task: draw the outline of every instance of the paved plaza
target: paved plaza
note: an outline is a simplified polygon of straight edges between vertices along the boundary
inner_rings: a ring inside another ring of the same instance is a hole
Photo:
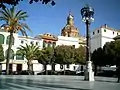
[[[116,83],[117,79],[117,78],[100,77],[96,77],[95,80],[97,81],[92,82],[84,81],[84,77],[82,76],[46,76],[48,75],[41,76],[43,75],[37,76],[38,75],[28,76],[27,75],[25,76],[17,75],[13,76],[1,75],[0,78],[0,90],[120,90],[120,83]]]

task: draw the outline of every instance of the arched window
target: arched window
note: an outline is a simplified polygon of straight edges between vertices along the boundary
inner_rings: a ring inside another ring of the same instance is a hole
[[[9,44],[9,40],[10,36],[7,36],[6,44]],[[14,37],[11,38],[13,38],[12,45],[14,45]]]
[[[4,44],[4,39],[5,39],[4,35],[0,34],[0,44]]]
[[[10,59],[14,59],[14,52],[11,48],[10,53]],[[5,55],[7,58],[7,54],[8,50],[6,50]]]
[[[48,45],[48,47],[51,47],[51,42],[49,40]]]
[[[61,63],[60,65],[60,69],[63,69],[63,65]]]
[[[43,41],[43,48],[47,47],[46,46],[46,41]]]
[[[53,49],[56,45],[56,42],[53,42]]]
[[[19,49],[16,53],[16,60],[24,60],[24,55],[20,53]]]

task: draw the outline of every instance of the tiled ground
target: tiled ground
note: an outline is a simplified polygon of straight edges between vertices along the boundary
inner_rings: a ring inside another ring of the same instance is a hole
[[[82,76],[46,76],[48,75],[44,76],[40,75],[40,76],[35,75],[33,76],[25,76],[17,75],[13,76],[1,75],[0,78],[0,90],[120,90],[120,83],[116,83],[117,79],[116,78],[100,77],[95,77],[95,80],[97,81],[92,82],[84,81],[84,77]]]

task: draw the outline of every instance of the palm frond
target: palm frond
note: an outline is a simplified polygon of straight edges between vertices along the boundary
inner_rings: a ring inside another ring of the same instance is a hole
[[[3,21],[7,22],[8,21],[6,17],[1,17],[0,15],[0,20]]]
[[[2,17],[4,14],[4,16],[9,17],[10,17],[10,12],[8,8],[6,8],[0,11]]]
[[[21,26],[24,27],[31,32],[32,32],[32,31],[26,23],[21,23]]]
[[[0,11],[0,17],[4,17],[8,19],[9,17],[10,16],[3,11]]]
[[[14,5],[11,9],[10,7],[10,14],[11,18],[14,18],[15,14],[15,9]]]
[[[18,11],[18,12],[15,17],[19,19],[20,20],[26,20],[24,19],[28,17],[27,12],[22,12],[22,10]]]
[[[32,31],[28,26],[27,24],[20,22],[20,20],[24,20],[28,17],[27,13],[22,11],[23,10],[19,10],[18,12],[15,11],[15,7],[13,5],[13,7],[9,9],[7,8],[6,8],[2,10],[0,10],[0,20],[6,21],[5,22],[5,24],[8,24],[9,28],[7,29],[10,29],[6,31],[13,31],[15,33],[19,31],[21,31],[21,33],[25,36],[27,36],[26,30],[29,30],[31,33]]]

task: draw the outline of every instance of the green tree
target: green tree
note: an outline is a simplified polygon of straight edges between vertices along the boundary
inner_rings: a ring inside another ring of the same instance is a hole
[[[105,44],[104,49],[106,53],[107,57],[107,60],[109,60],[109,63],[106,64],[113,65],[120,66],[120,40],[118,39],[114,41],[112,41],[110,42]]]
[[[105,62],[106,58],[105,60],[105,54],[102,48],[100,48],[96,49],[93,53],[92,52],[91,59],[94,65],[95,75],[97,75],[97,67],[100,66],[100,67],[106,65],[106,60]]]
[[[116,55],[115,45],[116,41],[110,41],[112,42],[108,42],[103,46],[103,50],[105,54],[104,61],[105,65],[111,65],[109,66],[114,65],[115,65],[115,60],[116,56],[115,53]]]
[[[114,51],[115,53],[114,54],[114,58],[116,66],[120,66],[120,40],[119,39],[115,41]]]
[[[75,52],[74,63],[79,64],[85,64],[86,62],[86,51],[85,47],[81,46],[80,47],[75,49]]]
[[[64,75],[65,73],[65,65],[67,64],[68,65],[74,63],[74,52],[75,48],[72,46],[60,45],[62,46],[57,46],[55,49],[55,61],[56,63],[64,65]]]
[[[9,5],[15,6],[18,5],[20,1],[23,1],[23,0],[0,0],[0,9],[2,7],[2,8],[5,8],[7,3]],[[54,0],[29,0],[28,2],[31,4],[32,4],[33,2],[41,2],[42,4],[47,4],[51,2],[51,5],[55,5],[55,1]],[[24,0],[25,1],[25,0]]]
[[[51,61],[53,57],[53,53],[54,51],[52,47],[48,47],[46,48],[45,48],[41,50],[39,50],[36,54],[36,59],[37,59],[39,63],[43,64],[44,68],[44,69],[47,75],[47,65],[52,63],[51,62]]]
[[[21,54],[24,55],[24,56],[27,60],[27,62],[29,74],[33,74],[31,72],[33,71],[32,66],[32,61],[35,60],[36,55],[35,57],[35,55],[39,49],[39,47],[35,45],[31,44],[31,45],[26,44],[26,46],[20,46],[18,49]]]
[[[120,40],[116,40],[114,41],[108,42],[103,46],[103,50],[102,48],[99,48],[92,53],[92,60],[94,64],[95,68],[95,74],[97,74],[97,66],[101,66],[99,67],[108,65],[111,66],[113,65],[120,66]]]
[[[18,33],[16,32],[21,31],[22,34],[27,36],[26,31],[26,29],[30,30],[30,29],[27,25],[27,24],[21,22],[22,20],[26,20],[27,16],[28,17],[26,12],[24,12],[21,10],[20,10],[17,12],[16,13],[15,7],[13,7],[9,9],[7,8],[6,8],[0,11],[0,20],[4,21],[6,23],[1,26],[2,28],[3,26],[5,31],[10,33],[9,42],[8,51],[6,59],[7,59],[6,64],[6,74],[9,74],[9,65],[10,51],[12,46],[12,42],[14,42],[13,39],[13,33]]]

